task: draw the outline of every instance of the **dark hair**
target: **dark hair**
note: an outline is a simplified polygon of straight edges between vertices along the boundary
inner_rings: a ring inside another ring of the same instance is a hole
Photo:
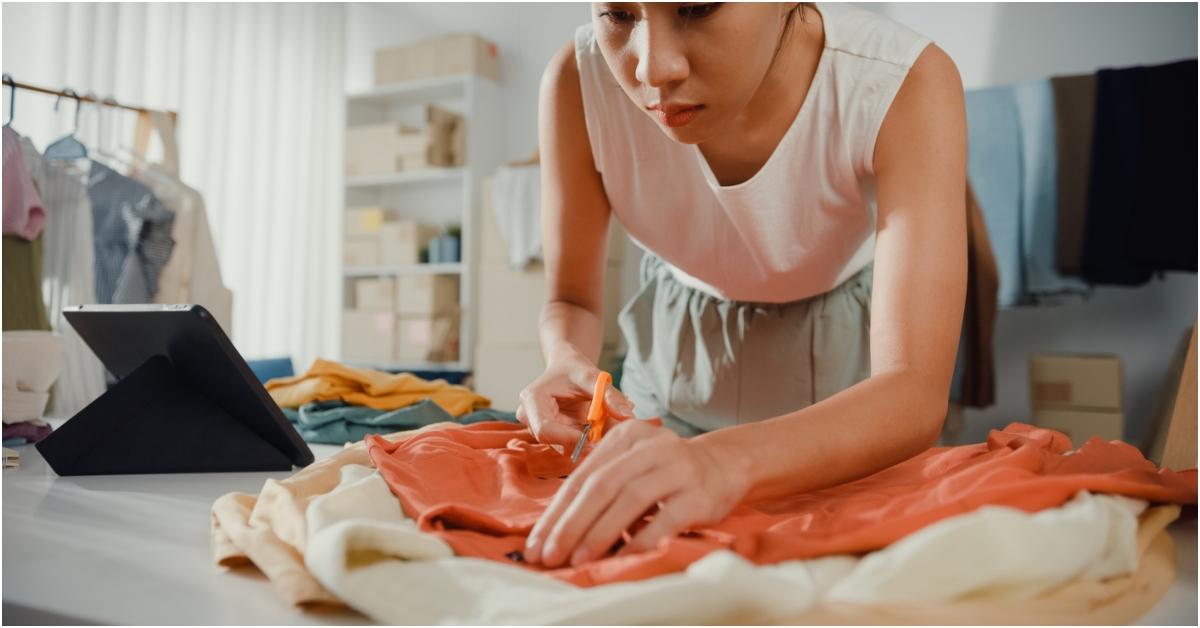
[[[775,57],[777,57],[782,46],[784,39],[789,32],[795,17],[799,12],[800,21],[805,22],[804,15],[806,6],[813,7],[816,3],[800,2],[789,10],[777,44],[777,47],[770,65],[774,65]]]

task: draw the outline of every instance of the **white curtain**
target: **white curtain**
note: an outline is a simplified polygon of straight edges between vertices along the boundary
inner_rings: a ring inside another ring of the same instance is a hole
[[[344,5],[231,3],[225,4],[17,4],[3,4],[3,70],[18,81],[77,91],[178,112],[181,179],[203,193],[225,283],[233,292],[233,341],[246,358],[290,356],[301,370],[316,356],[335,357],[339,298],[342,133],[344,122]],[[56,115],[53,97],[22,91],[16,94],[13,128],[42,148],[71,129],[75,104],[65,100]],[[131,147],[137,114],[83,107],[79,134],[87,146]],[[4,108],[7,116],[10,101],[5,89]]]

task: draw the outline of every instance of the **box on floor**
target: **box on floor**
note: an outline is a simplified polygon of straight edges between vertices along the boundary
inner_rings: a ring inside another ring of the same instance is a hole
[[[1107,440],[1121,440],[1125,436],[1122,403],[1122,369],[1119,357],[1112,355],[1063,355],[1043,354],[1031,357],[1029,362],[1030,394],[1033,410],[1033,421],[1036,425],[1065,432],[1077,446],[1094,435]]]

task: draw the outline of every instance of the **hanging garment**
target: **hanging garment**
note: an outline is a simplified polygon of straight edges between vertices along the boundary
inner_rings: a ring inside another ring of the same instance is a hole
[[[41,233],[38,238],[30,241],[18,236],[3,236],[3,263],[1,272],[3,276],[3,330],[40,330],[49,331],[51,328],[44,303],[41,284],[43,259]]]
[[[489,421],[505,421],[518,424],[515,414],[486,409],[473,412],[457,419],[432,401],[426,400],[403,408],[387,411],[361,406],[353,406],[340,401],[326,401],[306,403],[297,409],[282,408],[284,414],[306,442],[338,445],[360,441],[368,435],[415,429],[441,422],[456,422],[467,424]]]
[[[1137,156],[1137,206],[1133,208],[1128,248],[1132,261],[1139,266],[1157,271],[1168,270],[1196,272],[1197,268],[1197,145],[1197,59],[1191,59],[1174,63],[1147,66],[1141,74],[1137,97],[1138,109],[1137,123],[1140,128]]]
[[[966,209],[968,248],[968,277],[962,330],[951,390],[951,399],[961,405],[978,408],[988,407],[995,402],[995,359],[993,339],[997,309],[997,294],[999,287],[999,275],[981,210],[971,185],[968,180],[965,205]]]
[[[1003,505],[1034,512],[1063,504],[1081,490],[1111,493],[1155,501],[1196,503],[1196,472],[1159,471],[1131,445],[1094,438],[1069,455],[1070,441],[1063,433],[1014,423],[1002,431],[992,431],[987,443],[929,450],[909,460],[862,479],[831,488],[735,508],[721,522],[664,540],[653,550],[625,556],[604,556],[574,567],[546,570],[539,566],[528,566],[582,587],[634,580],[680,571],[714,550],[729,549],[758,564],[878,549],[938,521],[988,505]],[[437,535],[454,549],[455,554],[509,563],[524,549],[526,537],[573,467],[569,456],[536,441],[525,427],[497,423],[483,423],[452,430],[431,430],[396,444],[372,435],[365,440],[373,463],[421,530]]]
[[[523,269],[528,263],[542,259],[540,196],[540,165],[502,166],[496,170],[492,183],[492,203],[497,223],[506,246],[510,265],[515,270]]]
[[[1093,152],[1081,263],[1082,277],[1093,284],[1140,285],[1150,280],[1151,271],[1136,264],[1132,258],[1129,237],[1134,221],[1145,219],[1151,208],[1141,206],[1136,183],[1139,171],[1138,89],[1145,66],[1121,69],[1107,69],[1098,71]]]
[[[1021,133],[1014,88],[1009,85],[967,91],[965,95],[968,124],[968,175],[984,217],[999,275],[998,307],[1009,307],[1023,303],[1021,192]]]
[[[228,336],[232,336],[232,293],[223,283],[220,266],[202,195],[182,182],[178,174],[178,151],[174,124],[167,112],[155,111],[148,114],[150,122],[157,131],[163,145],[164,161],[133,172],[131,176],[151,190],[175,216],[171,234],[174,244],[170,257],[160,273],[158,290],[154,295],[154,302],[164,304],[191,303],[201,305],[213,315]]]
[[[39,235],[45,223],[45,211],[42,200],[22,157],[20,146],[21,137],[9,126],[4,126],[2,143],[3,171],[3,236],[13,235],[26,240],[33,240]]]
[[[1139,537],[1158,534],[1179,515],[1177,505],[1145,511],[1145,501],[1081,492],[1063,506],[1031,514],[1016,509],[990,506],[941,521],[861,559],[848,555],[756,565],[729,550],[717,550],[678,572],[641,581],[582,588],[508,564],[453,556],[450,546],[419,530],[401,511],[377,472],[354,464],[341,467],[338,488],[310,500],[306,520],[308,535],[304,558],[312,574],[330,591],[377,622],[392,624],[635,624],[806,623],[796,619],[825,605],[852,604],[867,618],[875,607],[898,603],[916,605],[935,614],[955,614],[957,601],[1004,607],[1066,607],[1081,617],[1104,607],[1095,596],[1061,595],[1073,583],[1096,585],[1136,571],[1142,550]],[[991,613],[971,616],[961,607],[956,616],[997,618]],[[1111,601],[1127,589],[1106,590]]]
[[[95,264],[91,205],[84,182],[86,174],[72,163],[58,160],[44,160],[28,138],[21,138],[21,153],[50,213],[50,224],[43,236],[43,270],[42,291],[51,328],[62,337],[64,348],[63,370],[54,385],[53,403],[47,411],[52,415],[69,418],[101,395],[105,389],[105,371],[100,361],[62,314],[64,307],[95,303]]]
[[[1020,127],[1021,167],[1020,205],[1021,209],[1021,241],[1023,289],[1032,303],[1047,304],[1077,300],[1089,292],[1087,284],[1077,278],[1065,277],[1058,273],[1056,263],[1057,199],[1056,113],[1054,107],[1054,92],[1049,80],[1042,79],[1015,84],[1012,89]]]
[[[293,377],[269,380],[265,386],[272,397],[281,408],[297,408],[310,402],[340,400],[351,405],[364,406],[380,410],[393,410],[410,406],[425,400],[431,400],[453,416],[465,415],[476,409],[490,407],[490,400],[461,385],[451,385],[442,380],[427,381],[408,373],[392,374],[374,370],[351,367],[317,358],[305,374]]]
[[[127,177],[96,161],[92,161],[88,179],[88,187],[93,213],[94,246],[96,262],[96,296],[99,303],[149,303],[157,291],[159,276],[171,254],[173,245],[171,233],[175,216],[144,185]]]
[[[1057,271],[1065,276],[1078,277],[1080,273],[1084,228],[1091,163],[1096,91],[1096,74],[1073,75],[1050,78],[1054,95],[1057,165],[1057,213],[1055,239],[1055,259]]]

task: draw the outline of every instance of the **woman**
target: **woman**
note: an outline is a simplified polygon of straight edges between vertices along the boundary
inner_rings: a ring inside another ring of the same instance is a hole
[[[966,277],[966,121],[962,83],[952,59],[925,38],[888,19],[846,4],[600,4],[544,73],[540,99],[544,249],[550,296],[540,322],[540,337],[548,368],[522,392],[518,414],[541,442],[574,447],[598,371],[605,237],[611,213],[643,248],[642,289],[621,313],[620,323],[629,346],[620,392],[611,388],[604,397],[615,417],[662,417],[662,423],[623,420],[606,434],[566,481],[528,537],[525,559],[555,567],[603,556],[647,511],[656,513],[619,551],[643,551],[692,526],[715,523],[740,502],[809,491],[853,480],[908,458],[934,444],[946,409],[963,311]]]

